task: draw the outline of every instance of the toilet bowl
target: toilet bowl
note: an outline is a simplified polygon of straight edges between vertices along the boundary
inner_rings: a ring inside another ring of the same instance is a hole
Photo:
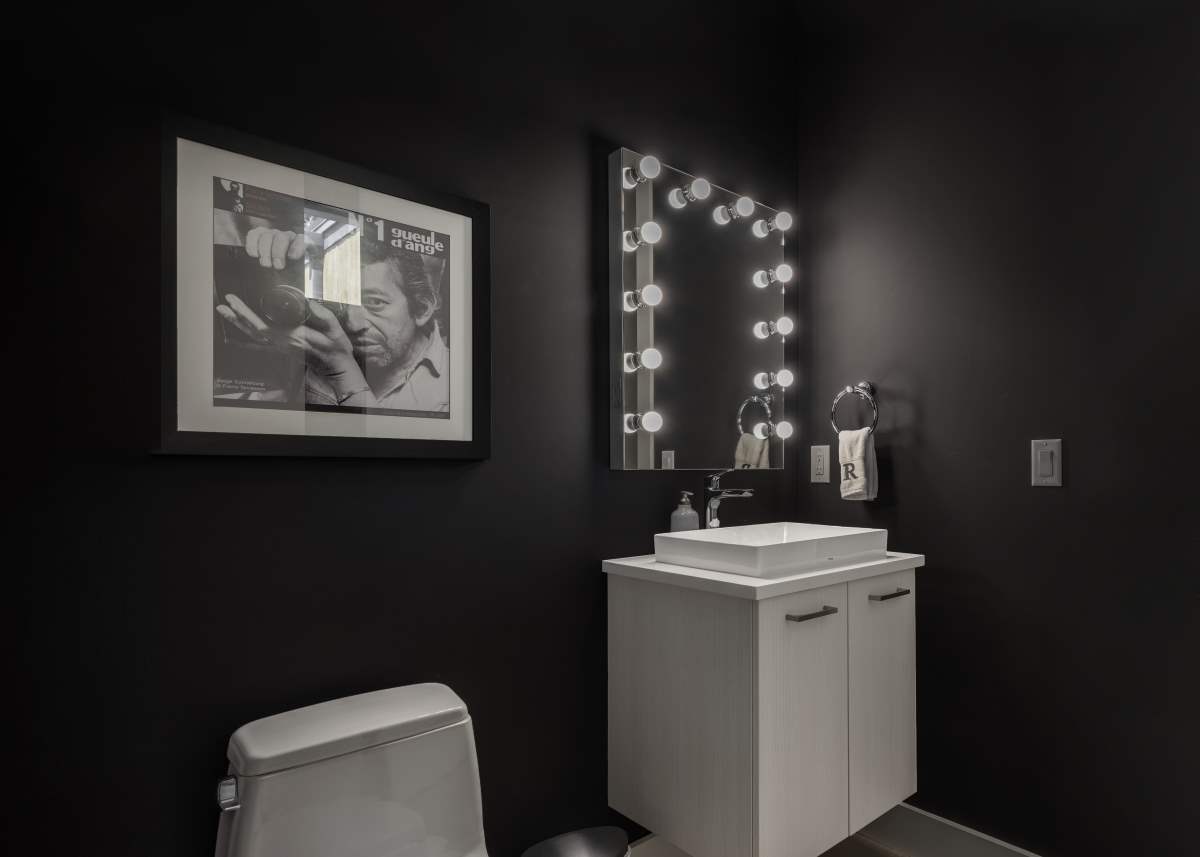
[[[248,723],[235,731],[228,745],[229,774],[217,787],[221,811],[215,857],[486,857],[478,769],[471,721],[464,703],[448,686],[430,683],[387,689],[314,705]]]

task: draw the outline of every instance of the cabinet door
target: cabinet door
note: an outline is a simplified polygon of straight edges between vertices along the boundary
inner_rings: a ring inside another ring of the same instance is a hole
[[[855,832],[917,791],[916,752],[915,575],[914,569],[848,583],[849,679],[849,768],[850,832]]]
[[[847,793],[847,733],[846,584],[762,600],[758,609],[758,752],[757,795],[759,828],[758,857],[815,857],[848,836]]]

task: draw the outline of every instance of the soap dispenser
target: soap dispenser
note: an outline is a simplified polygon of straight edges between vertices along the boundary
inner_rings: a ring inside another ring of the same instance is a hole
[[[672,513],[670,517],[670,532],[695,530],[699,529],[699,516],[697,511],[692,507],[690,499],[694,492],[682,491],[679,505]]]

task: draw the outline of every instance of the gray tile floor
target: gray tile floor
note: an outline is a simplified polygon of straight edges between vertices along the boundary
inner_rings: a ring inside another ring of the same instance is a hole
[[[821,857],[1023,857],[1037,857],[1026,851],[1014,850],[902,806],[889,811],[856,834],[824,853]],[[651,836],[634,844],[634,857],[689,857],[685,853],[660,838]]]
[[[895,852],[883,848],[862,837],[856,835],[849,838],[823,854],[822,857],[903,857]]]

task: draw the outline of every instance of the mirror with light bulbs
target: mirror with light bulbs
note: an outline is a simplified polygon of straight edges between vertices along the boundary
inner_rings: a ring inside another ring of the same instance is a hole
[[[785,364],[785,340],[796,328],[784,310],[786,290],[793,284],[795,271],[785,260],[785,237],[793,225],[793,216],[702,178],[668,166],[653,156],[621,148],[609,156],[610,467],[621,470],[762,468],[783,469],[786,442],[794,430],[783,401],[796,376]]]

